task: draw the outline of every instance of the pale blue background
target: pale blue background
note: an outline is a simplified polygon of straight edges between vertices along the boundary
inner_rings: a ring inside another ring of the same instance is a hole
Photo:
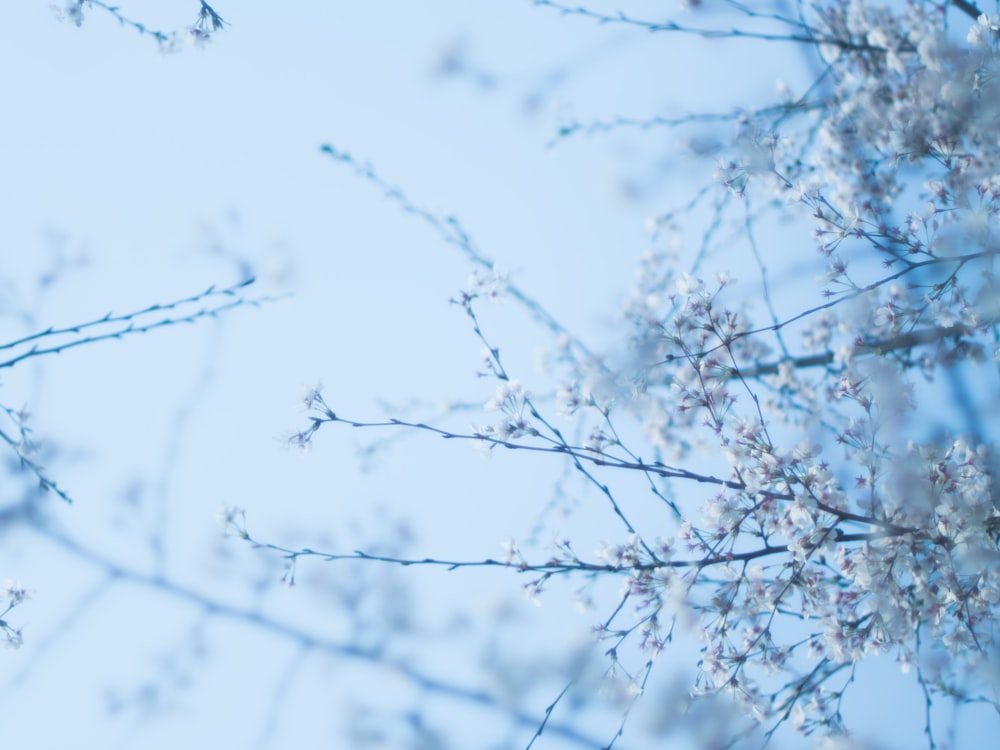
[[[397,524],[407,525],[409,555],[465,559],[500,556],[501,541],[528,537],[562,471],[554,462],[501,454],[486,462],[469,446],[410,435],[364,474],[354,450],[367,436],[326,427],[307,456],[282,448],[281,434],[306,425],[297,397],[319,379],[332,406],[350,417],[379,418],[388,404],[424,400],[413,414],[425,417],[453,400],[483,403],[494,383],[476,378],[480,348],[463,313],[447,301],[463,287],[472,267],[431,229],[383,198],[378,189],[318,152],[324,142],[370,161],[419,205],[459,216],[482,250],[598,349],[615,349],[614,313],[635,274],[635,260],[651,243],[645,220],[690,194],[711,177],[711,164],[691,172],[673,157],[674,136],[664,131],[577,138],[546,147],[566,121],[728,109],[769,99],[778,75],[801,87],[809,71],[800,50],[759,45],[706,43],[565,17],[525,1],[219,3],[216,8],[232,25],[207,48],[168,55],[100,9],[86,9],[83,28],[59,22],[45,2],[7,3],[0,32],[0,255],[3,259],[3,341],[43,327],[84,321],[240,281],[249,268],[260,280],[248,295],[291,295],[205,323],[88,347],[4,372],[0,398],[8,406],[28,405],[36,435],[58,448],[46,465],[77,502],[69,508],[50,500],[51,521],[98,554],[325,637],[346,641],[353,635],[337,596],[352,585],[398,587],[389,601],[420,623],[421,638],[392,638],[392,648],[437,676],[479,684],[484,641],[515,674],[551,660],[556,673],[566,644],[583,643],[602,611],[580,614],[572,607],[574,585],[554,585],[539,609],[520,597],[521,578],[500,572],[363,569],[302,561],[298,588],[279,587],[280,560],[220,538],[212,516],[224,503],[247,508],[251,532],[265,540],[348,551],[392,536]],[[248,624],[210,617],[165,592],[121,581],[101,587],[101,571],[36,533],[21,529],[2,535],[0,577],[18,578],[37,592],[10,620],[25,627],[26,645],[0,660],[0,721],[5,746],[34,748],[351,746],[344,729],[364,706],[418,708],[457,733],[460,747],[523,746],[532,730],[510,732],[496,714],[419,695],[398,673],[311,653],[300,663],[293,643]],[[511,303],[487,312],[491,337],[530,388],[542,336]],[[133,1],[121,11],[153,28],[174,29],[193,20],[198,3]],[[879,711],[913,712],[912,736],[883,738],[902,748],[920,740],[920,697],[909,683],[878,695]],[[622,748],[647,747],[660,710],[653,701],[630,722]],[[595,711],[578,727],[607,742],[617,727],[616,712]],[[558,678],[522,688],[536,716],[562,687]],[[580,533],[587,551],[614,526],[603,505]],[[110,717],[108,696],[139,696]],[[40,290],[37,279],[55,264],[62,269],[52,284]],[[880,718],[861,711],[860,727],[877,732]],[[467,66],[447,74],[444,62],[457,53]],[[651,14],[660,3],[632,3],[635,15]],[[865,666],[861,674],[893,673],[890,664]],[[665,660],[655,696],[671,681]],[[162,556],[151,553],[150,530],[162,543]],[[503,635],[488,627],[502,613]],[[540,747],[562,747],[546,734]]]

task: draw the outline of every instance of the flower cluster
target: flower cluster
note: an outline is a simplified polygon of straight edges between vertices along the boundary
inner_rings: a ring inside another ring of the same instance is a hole
[[[6,606],[0,613],[0,630],[3,634],[6,647],[10,649],[18,649],[23,645],[22,629],[11,626],[5,619],[8,613],[27,599],[31,597],[31,592],[19,583],[8,580],[3,585],[3,594],[7,600]]]
[[[926,698],[998,704],[995,671],[1000,610],[1000,497],[995,427],[982,413],[1000,400],[994,361],[1000,360],[1000,302],[994,273],[1000,234],[1000,19],[983,15],[958,35],[940,4],[915,0],[896,10],[860,0],[823,0],[793,19],[774,14],[791,41],[812,46],[825,65],[823,77],[800,98],[784,91],[778,104],[732,117],[737,129],[730,149],[719,147],[712,224],[692,249],[674,211],[655,219],[653,229],[673,243],[642,256],[635,286],[622,305],[622,347],[611,356],[596,355],[496,272],[476,275],[459,299],[484,347],[482,376],[496,380],[496,392],[484,407],[499,419],[466,435],[403,420],[363,424],[335,417],[315,390],[307,399],[313,423],[294,439],[306,445],[321,424],[338,420],[356,427],[406,427],[513,449],[526,449],[563,458],[605,503],[618,525],[589,559],[562,540],[549,560],[534,565],[512,540],[502,565],[535,576],[523,589],[539,603],[556,575],[619,579],[618,598],[594,630],[614,644],[606,651],[618,671],[629,642],[647,663],[669,645],[677,624],[695,623],[702,641],[693,693],[729,696],[771,734],[783,725],[834,739],[848,730],[840,700],[860,660],[888,652],[917,680]],[[507,290],[556,336],[546,363],[553,387],[535,400],[507,370],[476,317],[476,304]],[[774,217],[803,226],[813,241],[818,283],[774,291],[769,267],[784,262],[794,274],[807,253],[771,253],[757,241],[758,227]],[[660,31],[704,31],[545,3],[568,13]],[[634,515],[636,476],[654,507]],[[749,29],[731,35],[777,38]],[[965,14],[974,6],[952,3]]]
[[[952,34],[936,6],[915,1],[899,12],[858,0],[818,3],[810,29],[828,66],[828,83],[815,100],[798,102],[794,111],[769,109],[740,118],[731,155],[719,162],[716,181],[734,196],[772,204],[812,222],[817,249],[828,267],[817,290],[820,303],[780,316],[764,280],[764,300],[740,299],[728,269],[682,268],[682,247],[643,256],[637,285],[623,306],[633,358],[630,371],[608,373],[607,364],[560,351],[556,404],[592,438],[576,448],[543,420],[527,423],[520,385],[504,376],[488,408],[502,410],[505,420],[482,434],[540,439],[571,455],[625,523],[626,541],[608,541],[590,565],[629,572],[625,598],[635,604],[636,624],[619,630],[602,623],[604,635],[639,632],[643,648],[662,649],[661,623],[685,610],[697,613],[704,639],[697,692],[728,692],[757,720],[835,735],[845,728],[836,697],[849,680],[849,667],[872,654],[892,652],[904,668],[920,664],[918,678],[929,695],[996,702],[991,671],[999,644],[991,621],[1000,615],[1000,507],[992,429],[968,409],[963,420],[933,417],[948,426],[931,432],[920,419],[942,373],[956,371],[981,395],[988,386],[980,369],[996,357],[1000,308],[994,274],[1000,211],[1000,19],[981,16],[966,36]],[[624,515],[607,481],[582,468],[581,456],[604,468],[643,472],[677,521],[669,537],[690,557],[662,553]],[[607,380],[630,383],[630,395],[597,407],[592,385]],[[705,473],[637,457],[667,450],[675,461],[706,455]],[[688,479],[716,489],[681,503],[672,499],[671,483]],[[624,425],[638,426],[641,439],[622,440]],[[540,597],[548,573],[533,584],[532,597]],[[569,569],[582,563],[567,555],[555,561]],[[759,320],[761,300],[769,317]]]
[[[485,405],[486,411],[502,413],[501,418],[495,424],[476,428],[475,432],[482,437],[505,441],[538,434],[525,414],[529,409],[530,394],[525,391],[519,380],[504,380],[497,386],[495,394]]]

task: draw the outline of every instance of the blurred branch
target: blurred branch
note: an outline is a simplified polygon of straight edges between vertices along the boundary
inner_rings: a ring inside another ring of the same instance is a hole
[[[560,127],[557,132],[556,137],[549,145],[554,145],[558,139],[565,138],[578,134],[591,135],[598,133],[606,133],[625,128],[637,129],[643,131],[661,127],[672,128],[689,125],[730,122],[737,122],[745,118],[764,117],[774,115],[786,115],[798,112],[812,111],[822,107],[822,102],[807,102],[801,100],[793,102],[776,104],[748,112],[742,109],[737,109],[730,112],[704,113],[696,113],[672,118],[656,116],[643,119],[626,117],[617,117],[613,119],[583,123],[574,121]]]
[[[982,14],[982,13],[976,5],[966,0],[950,0],[950,4],[958,9],[976,21]]]
[[[681,359],[701,358],[726,348],[734,342],[768,332],[776,332],[794,323],[883,287],[918,270],[942,265],[955,264],[960,267],[972,261],[993,258],[1000,250],[986,250],[982,251],[949,257],[934,257],[921,261],[908,261],[905,268],[863,286],[854,286],[840,293],[828,292],[826,296],[834,298],[829,301],[807,309],[776,323],[734,333],[718,344],[693,352],[666,356],[660,364],[665,364]],[[954,335],[961,335],[977,329],[967,329],[963,326],[955,326],[954,329],[934,327],[905,334],[884,341],[868,342],[861,341],[856,344],[863,353],[881,353],[888,350],[903,348],[939,340]],[[986,321],[983,326],[993,325],[995,321]]]
[[[894,338],[877,341],[860,341],[855,343],[851,350],[851,355],[873,355],[881,357],[893,352],[909,350],[915,347],[937,343],[950,339],[958,341],[963,337],[974,334],[980,329],[993,324],[992,322],[980,327],[974,328],[962,325],[953,326],[949,328],[937,327],[924,328],[901,334]],[[831,350],[817,354],[797,357],[792,356],[772,362],[762,363],[748,367],[732,368],[731,377],[757,378],[762,376],[778,374],[782,366],[789,365],[795,369],[829,366],[836,360],[837,354]]]
[[[788,42],[812,45],[831,45],[842,49],[861,50],[874,50],[879,48],[870,44],[817,34],[815,30],[798,20],[773,14],[758,14],[745,7],[740,8],[740,13],[753,18],[763,18],[789,26],[797,31],[786,33],[776,33],[752,31],[736,27],[728,28],[699,28],[671,21],[655,22],[638,19],[624,13],[606,14],[580,6],[571,6],[551,0],[533,0],[535,5],[551,8],[565,16],[578,16],[588,18],[600,24],[621,24],[636,27],[653,33],[662,32],[688,34],[708,39],[749,39],[770,42]]]
[[[35,525],[34,530],[75,556],[80,562],[97,568],[105,577],[151,589],[197,609],[207,616],[214,616],[252,626],[307,650],[393,668],[394,674],[401,675],[419,689],[452,700],[481,706],[507,715],[519,726],[535,729],[541,721],[539,717],[508,705],[490,692],[431,677],[405,660],[390,660],[380,648],[365,647],[354,643],[334,640],[271,617],[258,611],[234,606],[161,575],[150,575],[125,566],[85,546],[68,535],[51,527]],[[568,724],[559,723],[548,726],[549,732],[582,747],[591,748],[599,746],[600,742]]]

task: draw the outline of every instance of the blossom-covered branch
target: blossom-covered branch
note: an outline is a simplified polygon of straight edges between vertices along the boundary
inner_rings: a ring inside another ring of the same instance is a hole
[[[890,653],[923,694],[927,745],[937,747],[930,705],[939,700],[988,704],[1000,711],[995,670],[999,641],[993,623],[1000,614],[1000,500],[995,425],[977,417],[1000,404],[1000,307],[995,267],[1000,243],[1000,142],[996,102],[1000,96],[1000,18],[965,2],[914,2],[892,8],[854,0],[799,3],[787,15],[728,0],[703,24],[693,2],[691,22],[659,21],[536,0],[561,14],[656,33],[794,43],[817,73],[804,92],[783,91],[775,102],[733,113],[612,119],[590,126],[566,125],[556,137],[625,127],[732,125],[733,135],[692,154],[715,159],[714,181],[678,210],[661,213],[632,289],[619,310],[618,352],[604,353],[566,330],[473,247],[460,223],[423,209],[343,151],[322,147],[399,205],[432,225],[478,268],[469,288],[453,297],[483,347],[480,377],[494,380],[495,392],[483,404],[492,421],[466,430],[415,418],[347,419],[318,388],[308,393],[309,423],[289,437],[292,445],[310,447],[325,424],[368,430],[403,430],[476,444],[487,456],[501,449],[547,456],[601,498],[600,511],[614,515],[603,546],[580,556],[557,527],[552,557],[528,561],[511,542],[507,557],[473,560],[289,547],[254,540],[240,514],[229,516],[231,531],[256,547],[285,558],[289,580],[299,559],[458,568],[508,567],[532,577],[524,592],[539,602],[552,582],[570,577],[623,580],[595,627],[615,670],[633,653],[632,686],[642,692],[653,660],[670,645],[678,623],[695,621],[701,642],[692,692],[700,697],[728,695],[769,738],[785,726],[834,738],[850,731],[842,700],[862,661]],[[481,321],[478,306],[506,296],[526,308],[553,340],[542,375],[511,372]],[[770,274],[777,263],[797,271],[810,244],[817,282],[780,286]],[[760,238],[771,221],[799,228],[809,241],[769,248]],[[706,230],[693,239],[683,220],[706,200],[714,201]],[[653,495],[634,496],[636,475]],[[949,394],[962,408],[947,409]]]
[[[121,26],[130,28],[142,35],[148,36],[157,42],[162,50],[170,51],[179,48],[185,40],[197,44],[203,44],[211,39],[212,34],[225,28],[228,24],[206,0],[198,0],[200,6],[194,23],[187,27],[184,33],[162,31],[154,29],[123,14],[119,6],[107,4],[101,0],[65,0],[65,5],[61,8],[54,6],[59,17],[79,27],[84,23],[83,10],[85,6],[89,8],[96,7],[108,13],[118,21]]]

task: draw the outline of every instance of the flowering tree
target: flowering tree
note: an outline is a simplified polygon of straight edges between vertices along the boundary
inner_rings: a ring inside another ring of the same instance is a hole
[[[1000,603],[1000,498],[994,484],[999,310],[994,268],[1000,188],[999,73],[1000,17],[966,2],[917,1],[886,7],[856,0],[824,0],[762,10],[730,0],[689,3],[684,20],[648,21],[627,13],[535,0],[540,12],[558,12],[571,21],[618,25],[658,33],[791,46],[818,75],[801,92],[785,87],[776,101],[754,109],[664,118],[564,124],[555,141],[631,127],[669,127],[686,137],[692,157],[714,163],[715,179],[687,204],[652,219],[653,242],[619,314],[621,348],[603,353],[570,331],[478,249],[459,219],[426,210],[347,152],[325,144],[321,156],[346,166],[463,251],[476,273],[452,301],[482,344],[481,377],[490,382],[486,412],[471,428],[460,427],[467,411],[455,406],[436,419],[352,415],[349,394],[308,391],[309,421],[289,437],[292,444],[321,451],[332,426],[448,438],[444,450],[466,441],[489,456],[503,450],[543,456],[583,481],[573,492],[595,496],[616,524],[596,551],[574,542],[572,521],[548,517],[544,530],[557,540],[544,554],[512,539],[502,555],[463,560],[411,557],[384,550],[299,548],[270,542],[236,506],[222,510],[228,532],[285,562],[284,581],[295,582],[299,565],[358,562],[365,566],[496,568],[521,576],[526,595],[542,605],[561,580],[575,581],[608,661],[606,671],[619,679],[621,721],[603,742],[629,742],[625,716],[644,701],[652,677],[677,662],[672,645],[694,640],[694,676],[684,691],[687,716],[702,717],[701,706],[734,705],[744,718],[721,722],[709,741],[724,747],[805,733],[835,745],[852,731],[844,702],[863,664],[884,653],[920,688],[926,744],[933,749],[951,734],[940,703],[1000,709],[995,621]],[[519,344],[494,341],[485,304],[506,299],[523,308],[552,339],[542,374],[511,371],[508,355]],[[529,725],[528,747],[555,736],[589,747],[594,739],[558,722],[577,677],[534,717],[511,711],[515,725]],[[261,617],[203,600],[204,610],[267,626],[284,638],[345,657],[378,662],[380,649],[331,644]],[[414,685],[503,711],[505,705],[490,694],[449,686],[404,663],[396,667]],[[79,23],[84,5],[101,8],[145,34],[145,27],[97,1],[69,3],[64,15]],[[797,268],[805,256],[821,258],[825,269],[815,286],[802,283]],[[203,1],[195,28],[209,34],[224,23]],[[558,508],[582,525],[598,525],[581,506],[566,501]],[[133,576],[170,594],[195,598],[161,581]],[[8,609],[23,600],[23,589],[11,585]]]
[[[718,187],[697,197],[717,200],[711,226],[696,251],[687,244],[680,211],[656,218],[655,232],[675,238],[674,250],[649,252],[620,318],[629,353],[627,365],[594,351],[558,324],[478,253],[458,221],[422,214],[484,269],[455,300],[484,344],[482,375],[498,382],[486,409],[497,415],[493,422],[464,431],[403,419],[365,421],[349,415],[349,393],[330,398],[316,388],[305,399],[314,416],[291,442],[311,446],[324,425],[425,432],[483,447],[540,453],[570,464],[611,507],[620,526],[595,553],[560,537],[548,558],[530,558],[511,543],[503,559],[460,561],[402,559],[366,553],[283,549],[254,540],[239,512],[228,517],[240,537],[284,554],[292,567],[302,557],[415,565],[501,565],[528,577],[525,592],[541,601],[555,578],[621,578],[622,590],[598,606],[597,632],[615,664],[628,644],[637,646],[644,669],[628,668],[636,695],[682,622],[693,620],[702,637],[694,695],[728,694],[771,735],[785,723],[806,734],[837,737],[850,731],[840,706],[861,662],[886,652],[918,683],[926,698],[926,739],[933,748],[942,730],[931,722],[933,701],[984,702],[999,710],[995,619],[1000,598],[1000,499],[993,483],[996,398],[998,295],[994,273],[1000,187],[997,119],[1000,19],[966,3],[911,2],[897,9],[848,0],[764,12],[733,2],[719,4],[745,20],[736,27],[657,22],[539,0],[536,5],[603,23],[634,25],[656,32],[754,38],[800,44],[823,71],[808,89],[756,110],[715,116],[736,125],[736,140],[703,147],[717,162]],[[529,393],[479,319],[481,303],[496,297],[513,297],[557,336],[549,359],[551,384]],[[767,249],[764,228],[773,217],[812,223],[811,242],[828,265],[814,292],[776,293],[767,273],[806,250]],[[619,479],[639,474],[651,492],[644,500],[668,511],[656,524],[633,521]],[[634,124],[620,120],[589,125],[568,123],[561,137]],[[329,146],[324,151],[384,187],[371,169]],[[734,279],[735,253],[748,251],[753,260],[740,284]],[[641,122],[644,126],[692,127],[708,117]],[[387,192],[410,210],[417,210],[400,192]],[[950,392],[954,405],[935,407]]]

